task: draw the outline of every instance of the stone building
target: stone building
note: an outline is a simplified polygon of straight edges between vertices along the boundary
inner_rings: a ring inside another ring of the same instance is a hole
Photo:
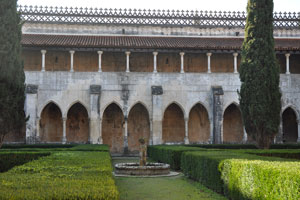
[[[8,136],[5,142],[48,143],[78,143],[109,144],[112,153],[135,152],[138,148],[138,139],[143,137],[148,139],[149,144],[190,143],[243,143],[247,142],[240,111],[237,91],[240,87],[238,70],[241,62],[240,52],[243,39],[246,14],[242,12],[231,12],[173,11],[99,9],[28,7],[18,7],[24,22],[22,39],[24,66],[26,77],[26,112],[30,117],[25,130]],[[275,142],[299,142],[300,78],[300,29],[299,14],[291,13],[275,14],[274,30],[275,48],[281,71],[282,109],[282,122]]]

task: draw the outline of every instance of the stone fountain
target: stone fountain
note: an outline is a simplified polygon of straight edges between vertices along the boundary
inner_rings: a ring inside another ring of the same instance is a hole
[[[147,144],[145,139],[141,138],[140,140],[139,138],[140,148],[139,159],[139,163],[119,163],[115,165],[115,174],[118,175],[123,175],[142,176],[165,175],[170,175],[170,166],[169,164],[159,163],[147,163]]]

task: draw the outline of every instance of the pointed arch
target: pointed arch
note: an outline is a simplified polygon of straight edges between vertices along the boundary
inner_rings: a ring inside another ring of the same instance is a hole
[[[88,112],[85,106],[84,106],[78,101],[78,102],[73,104],[69,109],[67,113],[66,132],[66,136],[67,142],[72,143],[88,143],[89,137],[89,121]]]
[[[110,101],[112,102],[106,104],[103,108],[102,110],[104,111],[101,113],[99,114],[101,114],[101,118],[103,118],[105,110],[111,105],[114,104],[119,107],[122,112],[123,117],[124,115],[124,114],[121,104],[116,101],[112,100],[114,101]]]
[[[188,128],[189,134],[188,132],[189,142],[192,143],[205,143],[209,141],[210,137],[210,124],[209,117],[208,113],[206,109],[201,103],[196,103],[191,109],[189,115]]]
[[[41,115],[46,106],[47,106],[51,103],[55,104],[59,109],[61,111],[62,115],[63,118],[63,110],[62,110],[60,105],[55,101],[54,100],[50,100],[46,102],[41,108],[42,108],[38,113],[38,117],[41,117]]]
[[[105,144],[109,145],[111,153],[123,153],[124,147],[124,117],[123,112],[119,105],[118,105],[114,102],[113,102],[106,107],[103,113],[102,122],[102,134],[103,144]]]
[[[209,120],[210,119],[210,115],[208,111],[209,111],[209,109],[207,105],[203,102],[201,101],[199,101],[193,104],[192,105],[188,111],[189,115],[191,111],[197,104],[199,104],[204,107],[207,112],[208,116]]]
[[[184,110],[176,103],[172,103],[165,109],[163,119],[163,124],[162,139],[164,143],[182,143],[184,142],[185,132]]]
[[[291,104],[289,104],[284,107],[282,109],[281,116],[285,110],[289,108],[291,108],[294,112],[296,116],[296,119],[299,120],[300,120],[300,115],[298,109],[296,108],[297,107]]]
[[[61,110],[56,103],[52,102],[49,102],[43,109],[41,113],[41,117],[39,125],[40,127],[40,141],[45,143],[50,142],[62,142],[63,132],[63,125],[62,114]]]
[[[130,110],[128,117],[128,146],[129,152],[134,153],[138,153],[139,151],[139,139],[141,138],[145,138],[148,142],[150,138],[150,126],[149,113],[147,109],[143,104],[139,103],[136,103]]]
[[[184,108],[181,104],[176,101],[173,101],[168,104],[167,105],[165,108],[163,113],[165,113],[167,109],[168,109],[170,105],[174,104],[178,106],[183,114],[184,118],[186,118],[186,113]]]
[[[234,105],[240,110],[240,107],[239,103],[238,103],[234,101],[233,101],[229,103],[225,106],[224,107],[225,109],[223,111],[223,117],[224,115],[224,114],[226,110],[229,106]],[[240,111],[240,112],[241,112],[242,111]]]
[[[298,129],[297,118],[297,114],[296,110],[291,107],[286,107],[282,114],[282,124],[283,142],[286,143],[293,143],[297,142],[298,136]]]
[[[129,110],[133,110],[131,109],[138,104],[140,104],[146,109],[149,116],[150,117],[151,112],[149,108],[144,102],[140,101],[135,101],[137,102],[133,103]]]
[[[237,104],[236,103],[232,103],[224,110],[223,119],[223,143],[242,143],[244,134],[244,129],[243,125],[241,112]]]
[[[68,105],[67,109],[66,110],[66,116],[64,117],[67,117],[67,115],[72,106],[79,103],[80,105],[84,107],[87,112],[89,118],[89,114],[90,115],[88,107],[83,103],[79,100],[77,100]]]

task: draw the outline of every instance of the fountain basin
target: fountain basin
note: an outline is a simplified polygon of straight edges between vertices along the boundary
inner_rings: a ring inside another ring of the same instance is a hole
[[[170,174],[170,166],[169,164],[159,163],[147,163],[147,165],[145,166],[140,166],[139,163],[119,163],[115,165],[115,174],[125,175],[142,176],[161,175],[166,175]]]

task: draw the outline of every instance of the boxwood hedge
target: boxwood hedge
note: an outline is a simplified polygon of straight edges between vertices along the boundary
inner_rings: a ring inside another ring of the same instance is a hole
[[[30,152],[13,152],[15,153],[7,152],[0,152],[0,173],[3,172],[7,171],[13,167],[16,166],[21,165],[30,161],[37,159],[42,156],[47,156],[51,154],[49,153]]]
[[[198,151],[205,150],[197,147],[192,147],[180,145],[156,145],[154,146],[148,146],[147,151],[150,158],[155,161],[170,164],[170,167],[174,170],[180,170],[181,162],[181,156],[183,152],[188,151]]]
[[[0,199],[32,200],[39,199],[53,199],[57,200],[68,199],[74,199],[79,200],[83,199],[110,200],[114,200],[119,199],[119,195],[112,173],[111,158],[109,152],[101,151],[87,151],[85,146],[85,149],[69,151],[55,151],[51,152],[51,155],[43,157],[20,166],[15,167],[8,171],[0,174]]]
[[[300,162],[284,162],[274,161],[254,160],[234,159],[230,159],[223,162],[220,167],[222,175],[222,179],[224,182],[224,192],[226,196],[230,197],[230,199],[256,199],[260,200],[265,199],[271,200],[276,199],[287,199],[291,200],[300,199],[300,194],[299,190],[300,186]]]
[[[300,181],[300,175],[299,171],[300,167],[300,163],[296,161],[274,157],[264,157],[253,154],[249,154],[237,151],[209,151],[203,152],[199,151],[197,152],[185,152],[182,156],[181,167],[185,175],[193,179],[198,181],[217,192],[224,194],[231,199],[300,199],[299,187]],[[289,167],[294,169],[289,171]]]

